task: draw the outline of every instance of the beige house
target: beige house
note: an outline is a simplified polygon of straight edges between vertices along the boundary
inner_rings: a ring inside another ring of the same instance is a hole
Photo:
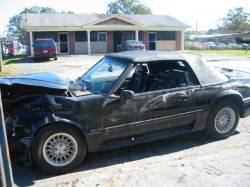
[[[21,26],[28,34],[30,54],[33,55],[33,44],[36,38],[53,38],[57,44],[58,52],[61,54],[81,54],[102,53],[115,52],[117,45],[126,40],[139,40],[143,42],[148,50],[184,50],[184,31],[188,26],[175,18],[170,16],[156,15],[120,15],[98,14],[24,14],[21,22]]]

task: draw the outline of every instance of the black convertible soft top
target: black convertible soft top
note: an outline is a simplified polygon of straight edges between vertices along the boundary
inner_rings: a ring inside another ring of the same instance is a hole
[[[219,84],[222,84],[228,81],[228,78],[220,72],[209,65],[200,55],[184,52],[177,52],[155,51],[142,51],[137,50],[133,51],[128,51],[124,52],[107,54],[105,57],[110,57],[114,58],[127,59],[129,62],[137,64],[138,63],[148,62],[155,61],[163,61],[163,63],[167,60],[182,60],[187,62],[190,66],[196,75],[199,81],[202,86],[207,86]]]

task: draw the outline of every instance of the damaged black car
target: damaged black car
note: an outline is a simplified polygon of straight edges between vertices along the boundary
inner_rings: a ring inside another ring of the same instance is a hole
[[[174,52],[144,51],[131,51],[113,54],[108,54],[82,76],[73,81],[69,81],[65,78],[56,74],[48,73],[40,73],[22,76],[4,78],[0,79],[0,85],[10,146],[16,150],[23,161],[33,162],[44,171],[52,173],[64,173],[77,167],[84,159],[87,153],[116,148],[165,138],[196,131],[204,131],[210,136],[216,138],[226,138],[234,133],[240,119],[250,115],[250,74],[235,74],[230,70],[220,69],[221,72],[209,66],[200,56],[186,53]]]

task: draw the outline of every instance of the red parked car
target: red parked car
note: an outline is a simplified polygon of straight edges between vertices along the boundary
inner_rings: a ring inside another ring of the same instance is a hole
[[[34,59],[39,59],[43,58],[47,59],[54,58],[54,60],[57,60],[57,51],[55,41],[52,39],[37,39],[35,40],[34,49]]]

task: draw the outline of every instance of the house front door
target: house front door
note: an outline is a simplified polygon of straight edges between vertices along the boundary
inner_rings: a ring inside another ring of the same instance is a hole
[[[149,32],[149,50],[156,50],[156,32]]]
[[[69,53],[68,38],[68,33],[59,33],[59,44],[60,54],[67,54]]]

